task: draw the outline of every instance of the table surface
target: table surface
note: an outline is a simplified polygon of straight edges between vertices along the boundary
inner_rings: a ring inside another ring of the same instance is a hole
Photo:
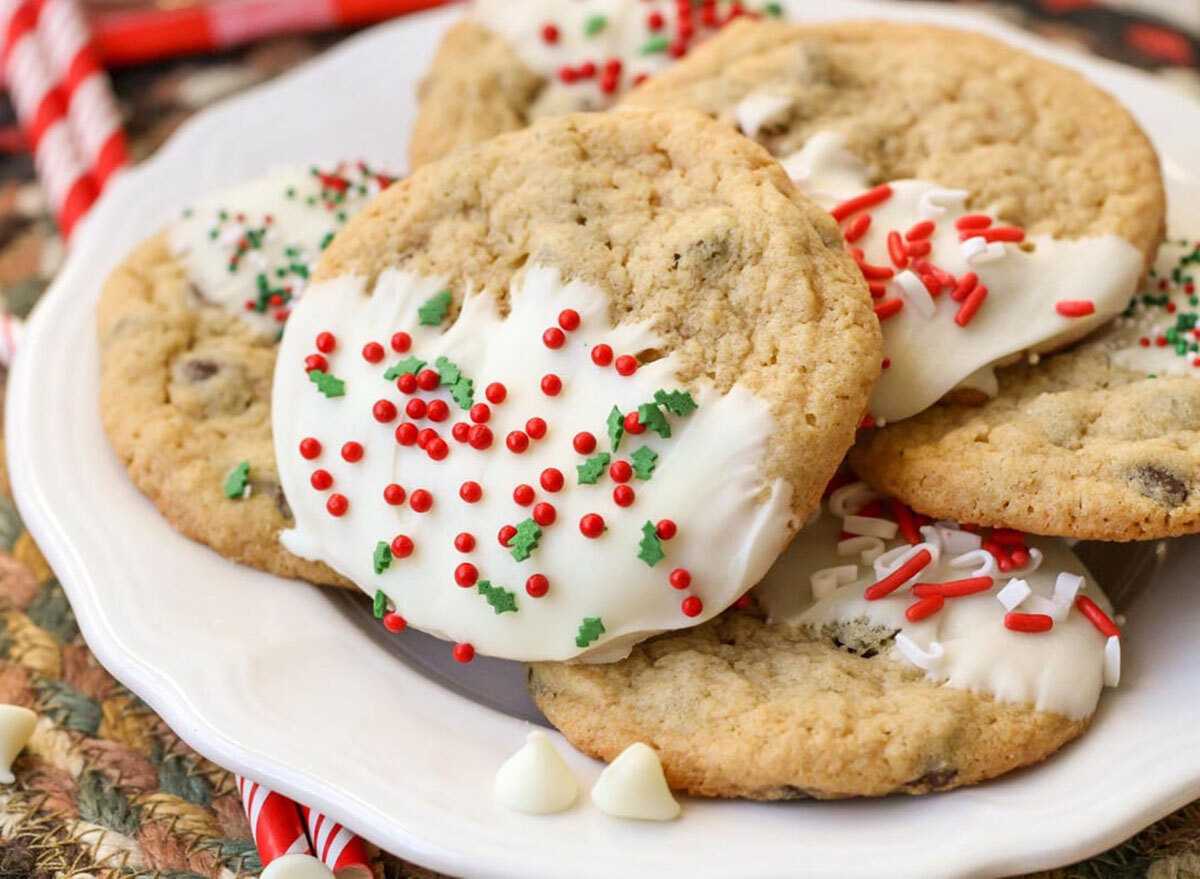
[[[0,877],[111,876],[236,877],[257,875],[261,868],[232,775],[194,753],[146,706],[101,668],[82,640],[68,602],[13,506],[5,468],[0,467],[0,702],[29,706],[43,715],[33,739],[15,766],[16,784],[0,792]],[[983,6],[1049,38],[1161,73],[1200,97],[1200,37],[1187,26],[1200,26],[1200,0],[1120,0],[1110,8],[1083,0],[1011,0]],[[118,71],[113,78],[136,158],[149,156],[191,112],[280,73],[335,43],[343,34],[270,39],[233,52]],[[34,179],[31,161],[22,154],[11,107],[0,102],[0,308],[20,316],[27,314],[61,263],[63,250]],[[1200,805],[1198,801],[1091,861],[1041,875],[1047,877],[1200,877]],[[433,879],[434,874],[379,852],[374,863],[378,876]],[[1147,17],[1145,8],[1172,14],[1172,21]]]

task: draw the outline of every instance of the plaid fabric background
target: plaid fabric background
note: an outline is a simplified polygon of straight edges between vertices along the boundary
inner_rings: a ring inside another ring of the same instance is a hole
[[[34,738],[16,765],[17,783],[0,791],[0,879],[94,876],[240,877],[256,875],[261,868],[231,775],[189,750],[155,713],[103,671],[83,642],[64,593],[25,529],[12,502],[5,469],[0,468],[0,702],[30,706],[42,715]],[[1200,96],[1200,0],[1126,0],[1109,5],[1085,0],[1015,0],[974,4],[1047,37],[1156,72]],[[342,33],[316,37],[271,39],[234,52],[119,71],[113,77],[137,159],[151,154],[187,116],[210,103],[283,72],[341,39]],[[46,211],[10,107],[0,102],[0,307],[19,316],[27,314],[62,262],[62,248]],[[1183,809],[1102,856],[1043,876],[1112,879],[1200,877],[1200,802]],[[380,877],[433,879],[434,874],[386,855],[377,856],[376,871]]]

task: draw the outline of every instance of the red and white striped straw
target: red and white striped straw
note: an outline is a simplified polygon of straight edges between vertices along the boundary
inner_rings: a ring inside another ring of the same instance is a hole
[[[305,819],[314,853],[339,879],[370,879],[373,874],[363,841],[343,826],[324,815],[301,805],[301,812]]]
[[[237,775],[237,782],[251,828],[254,841],[264,866],[283,855],[312,853],[299,810],[293,801],[250,780]]]

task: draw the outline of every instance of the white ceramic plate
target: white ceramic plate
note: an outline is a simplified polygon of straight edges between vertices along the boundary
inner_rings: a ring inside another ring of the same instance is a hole
[[[456,668],[444,646],[413,632],[389,638],[348,598],[241,568],[175,534],[131,484],[105,441],[98,418],[94,308],[103,276],[128,250],[194,197],[282,162],[359,156],[403,162],[416,82],[455,9],[402,20],[359,36],[289,76],[197,116],[152,159],[113,186],[78,235],[72,257],[38,308],[10,382],[7,433],[15,494],[27,524],[63,581],[90,645],[107,668],[153,706],[192,746],[213,760],[323,810],[388,850],[453,875],[476,877],[658,877],[942,876],[997,875],[1060,864],[1098,852],[1200,794],[1200,698],[1200,589],[1192,583],[1200,542],[1176,543],[1150,594],[1130,611],[1123,686],[1105,698],[1091,734],[1041,768],[970,790],[918,799],[774,805],[688,801],[683,820],[667,826],[615,821],[584,803],[559,816],[531,819],[499,809],[489,798],[493,771],[519,745],[535,712],[524,697],[519,666],[486,660]],[[796,13],[814,18],[873,15],[939,21],[993,32],[1083,70],[1125,100],[1155,137],[1171,178],[1177,229],[1199,230],[1200,156],[1194,151],[1200,108],[1148,77],[1047,46],[1002,25],[947,8],[846,1],[838,4],[794,3]],[[587,784],[598,774],[598,765],[571,752],[571,762]]]

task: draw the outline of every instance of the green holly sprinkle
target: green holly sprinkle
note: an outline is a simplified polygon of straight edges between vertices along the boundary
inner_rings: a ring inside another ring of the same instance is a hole
[[[659,35],[650,38],[639,48],[639,53],[643,55],[648,55],[666,52],[670,44],[669,38],[665,35]]]
[[[677,416],[684,417],[696,410],[698,406],[689,392],[685,391],[667,391],[661,389],[655,392],[654,400],[669,412]]]
[[[493,585],[487,580],[480,580],[477,584],[478,593],[484,596],[488,604],[493,608],[496,616],[507,612],[517,612],[518,608],[516,602],[515,595],[512,591]]]
[[[373,614],[376,619],[382,619],[387,610],[387,595],[381,590],[376,590],[373,601]]]
[[[578,480],[579,484],[596,484],[611,460],[610,455],[606,453],[599,453],[587,459],[583,464],[577,465]]]
[[[600,14],[589,16],[584,25],[584,34],[590,37],[598,35],[605,30],[608,22],[606,16]]]
[[[511,549],[513,558],[520,562],[529,558],[533,550],[537,548],[542,534],[540,526],[530,517],[516,525],[516,532],[507,544]]]
[[[451,396],[460,407],[465,410],[469,409],[473,404],[474,384],[472,379],[464,377],[460,377],[453,385],[450,390]]]
[[[250,465],[248,461],[242,461],[225,479],[223,486],[226,496],[230,499],[242,499],[247,496]]]
[[[653,474],[659,455],[647,446],[643,445],[631,454],[631,458],[634,474],[639,480],[649,480]]]
[[[435,361],[435,366],[439,374],[440,383],[445,386],[452,386],[457,383],[462,376],[461,369],[455,364],[447,358],[443,356],[439,356]]]
[[[374,549],[373,558],[374,571],[376,575],[381,574],[388,569],[393,559],[393,555],[389,543],[385,541],[379,541]]]
[[[642,528],[643,538],[639,544],[638,558],[644,561],[651,568],[665,557],[661,547],[661,540],[658,536],[656,527],[654,523],[647,521]]]
[[[452,299],[452,295],[449,290],[443,290],[432,297],[418,308],[419,323],[424,326],[438,326],[446,319]]]
[[[657,403],[646,403],[638,406],[638,419],[641,425],[647,429],[655,432],[665,439],[671,437],[671,428],[665,416]]]
[[[412,355],[389,368],[384,374],[384,380],[393,381],[405,374],[417,374],[426,364],[426,362]]]
[[[614,455],[618,450],[619,445],[624,434],[624,416],[618,407],[614,405],[606,421],[607,430]]]
[[[576,646],[581,648],[586,647],[597,640],[605,631],[601,618],[597,617],[584,618],[580,624],[575,642]]]
[[[333,398],[343,396],[345,392],[345,382],[318,369],[313,369],[308,374],[309,380],[316,384],[319,391],[328,398]]]
[[[770,17],[778,18],[783,16],[783,8],[781,4],[777,2],[768,2],[763,9],[764,14]]]

